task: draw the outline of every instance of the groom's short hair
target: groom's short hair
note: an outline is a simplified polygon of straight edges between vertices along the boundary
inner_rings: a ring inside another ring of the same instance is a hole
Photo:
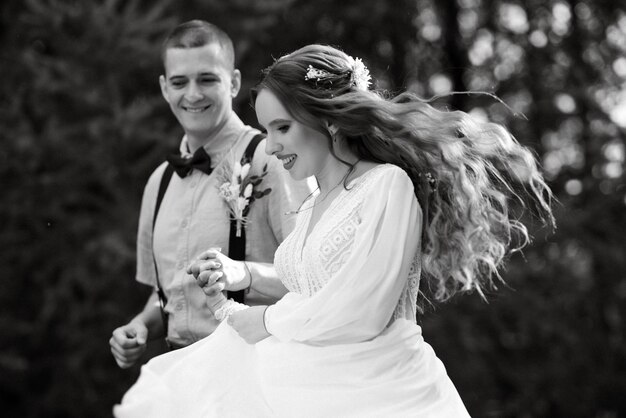
[[[219,45],[224,55],[225,61],[231,65],[234,70],[234,63],[235,59],[233,42],[229,36],[221,29],[215,25],[205,21],[196,19],[182,23],[173,29],[164,41],[161,52],[162,60],[165,63],[165,54],[168,48],[193,48],[200,47],[211,44],[215,44]]]

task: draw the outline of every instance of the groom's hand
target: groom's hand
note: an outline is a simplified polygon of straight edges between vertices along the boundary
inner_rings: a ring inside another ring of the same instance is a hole
[[[227,322],[247,343],[254,344],[270,336],[265,327],[264,322],[264,313],[267,306],[254,306],[247,309],[235,312],[230,315]]]
[[[234,291],[244,289],[249,285],[250,279],[243,262],[233,260],[221,253],[219,249],[213,248],[202,253],[187,269],[187,273],[193,275],[196,279],[198,284],[207,296],[212,297],[225,290]]]
[[[109,341],[111,352],[120,368],[130,368],[143,354],[147,347],[147,342],[148,330],[145,324],[140,321],[134,320],[126,325],[117,328],[113,331],[112,336]]]

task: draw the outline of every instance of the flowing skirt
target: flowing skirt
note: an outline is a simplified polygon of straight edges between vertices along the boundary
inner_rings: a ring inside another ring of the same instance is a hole
[[[114,415],[119,418],[136,417],[380,417],[463,417],[469,416],[443,365],[422,337],[420,327],[404,319],[398,319],[376,339],[362,343],[316,346],[293,342],[282,343],[272,336],[255,345],[248,345],[227,323],[222,323],[212,335],[186,348],[168,353],[153,359],[143,366],[139,379],[124,396],[121,405],[114,406]]]

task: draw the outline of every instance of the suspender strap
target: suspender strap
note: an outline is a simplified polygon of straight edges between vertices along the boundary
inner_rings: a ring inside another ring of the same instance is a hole
[[[229,258],[240,261],[245,260],[246,252],[246,234],[245,227],[241,228],[239,238],[237,235],[237,221],[231,218],[230,229],[229,247],[228,254]],[[250,163],[253,159],[254,153],[258,145],[264,138],[264,134],[258,134],[251,140],[246,149],[241,160],[241,164]],[[245,295],[244,289],[239,291],[232,291],[227,292],[228,297],[240,303],[244,303]]]
[[[265,138],[265,134],[256,134],[250,142],[247,147],[242,157],[242,165],[246,163],[251,163],[253,159],[256,149],[259,143]]]
[[[155,223],[164,196],[172,176],[174,172],[174,167],[168,163],[165,169],[161,179],[158,191],[154,212],[152,229],[154,230]]]
[[[152,227],[153,237],[154,237],[154,229],[158,213],[164,196],[175,168],[170,164],[167,165],[161,179],[158,191],[154,214]],[[167,302],[167,299],[163,290],[160,284],[157,264],[154,252],[154,238],[153,239],[152,252],[155,271],[156,285],[156,289],[159,300],[160,309],[165,333],[167,336],[168,322],[168,316],[164,309]],[[168,341],[166,337],[166,342]]]

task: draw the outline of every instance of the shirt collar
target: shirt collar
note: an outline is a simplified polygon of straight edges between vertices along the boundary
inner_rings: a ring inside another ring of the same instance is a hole
[[[211,158],[213,166],[220,161],[223,156],[230,150],[240,136],[242,130],[245,126],[244,124],[234,111],[233,111],[227,121],[220,130],[215,135],[213,140],[204,145],[204,149]],[[192,155],[189,149],[187,135],[184,135],[179,146],[180,153],[182,157],[191,157]]]

